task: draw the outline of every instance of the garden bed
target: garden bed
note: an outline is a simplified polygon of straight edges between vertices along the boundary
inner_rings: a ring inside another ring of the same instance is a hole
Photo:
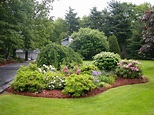
[[[148,82],[148,79],[147,78],[137,79],[138,78],[131,79],[127,79],[119,77],[114,81],[116,82],[109,87],[101,87],[93,89],[91,92],[84,93],[86,94],[83,96],[79,96],[82,97],[88,97],[96,95],[101,93],[111,88],[117,87],[119,86],[128,85],[135,84],[144,83]],[[63,94],[61,90],[45,90],[38,92],[33,93],[27,92],[19,92],[12,90],[14,89],[10,87],[6,89],[7,92],[15,94],[28,96],[37,97],[53,98],[75,98],[73,97],[72,96]]]

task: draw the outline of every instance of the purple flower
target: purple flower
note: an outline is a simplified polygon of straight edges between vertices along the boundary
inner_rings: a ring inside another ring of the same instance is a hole
[[[92,75],[95,76],[100,76],[102,73],[99,71],[92,71]]]

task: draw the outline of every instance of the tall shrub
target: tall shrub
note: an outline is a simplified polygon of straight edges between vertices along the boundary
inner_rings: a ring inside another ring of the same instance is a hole
[[[97,30],[92,29],[88,28],[81,28],[78,32],[74,32],[71,36],[74,40],[73,41],[70,45],[71,48],[75,51],[79,53],[86,59],[92,59],[93,56],[102,51],[108,51],[109,47],[108,43],[107,38],[104,34],[104,33]]]
[[[118,53],[120,55],[121,54],[119,45],[117,39],[115,35],[111,35],[110,37],[109,35],[108,42],[109,40],[110,51],[116,53]]]

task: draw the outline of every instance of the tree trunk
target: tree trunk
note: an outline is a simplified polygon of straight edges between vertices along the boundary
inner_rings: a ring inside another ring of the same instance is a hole
[[[16,58],[16,49],[13,49],[13,58]]]
[[[28,58],[28,50],[26,50],[25,53],[25,59],[27,62]]]

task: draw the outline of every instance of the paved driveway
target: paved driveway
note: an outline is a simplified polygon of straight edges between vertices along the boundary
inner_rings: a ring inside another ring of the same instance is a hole
[[[16,75],[17,70],[19,69],[21,65],[23,65],[27,66],[29,63],[29,61],[22,63],[10,64],[2,66],[0,66],[0,93],[1,93],[9,86],[11,81],[13,80]]]

